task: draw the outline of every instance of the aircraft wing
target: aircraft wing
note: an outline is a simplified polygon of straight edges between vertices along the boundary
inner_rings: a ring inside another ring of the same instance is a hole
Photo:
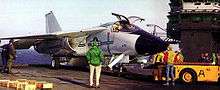
[[[106,28],[98,27],[99,28],[94,28],[82,30],[78,32],[59,32],[48,34],[38,35],[22,36],[15,37],[11,37],[1,38],[0,36],[0,40],[4,40],[15,39],[57,39],[65,37],[69,37],[74,38],[81,37],[87,35],[95,34],[104,30],[106,30]]]
[[[22,36],[12,37],[0,38],[0,40],[4,40],[15,39],[53,39],[58,38],[57,35],[51,34],[46,34],[44,35],[34,35],[26,36]]]
[[[59,39],[67,37],[72,38],[76,38],[85,36],[89,36],[93,34],[95,34],[104,30],[107,30],[103,28],[92,28],[94,29],[90,29],[82,30],[78,32],[58,32],[49,34],[39,35],[22,36],[18,37],[12,37],[0,38],[0,40],[19,39],[14,42],[16,49],[27,49],[34,45],[35,44],[39,42],[44,40]]]
[[[96,34],[105,30],[108,30],[106,28],[102,27],[93,27],[95,28],[84,29],[78,32],[68,32],[64,33],[66,32],[58,33],[60,32],[56,33],[59,37],[69,37],[74,38],[86,36],[92,35]]]
[[[18,49],[28,49],[32,46],[37,42],[41,40],[50,39],[58,39],[58,36],[54,34],[46,34],[44,35],[37,35],[23,36],[10,37],[6,37],[0,38],[0,40],[3,40],[16,39],[14,43],[14,44],[17,50]]]

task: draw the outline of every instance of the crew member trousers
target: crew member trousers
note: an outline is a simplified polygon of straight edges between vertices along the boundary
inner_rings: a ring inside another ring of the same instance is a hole
[[[14,59],[13,55],[9,55],[8,61],[7,64],[8,72],[11,73],[13,63]]]
[[[90,86],[94,85],[93,84],[94,70],[96,74],[95,73],[96,77],[96,86],[99,86],[99,82],[101,71],[101,65],[97,66],[90,65],[90,81],[89,79],[90,83]]]
[[[167,64],[166,67],[166,80],[168,84],[169,80],[169,76],[171,76],[171,80],[173,83],[174,79],[174,68],[173,64]]]
[[[3,68],[3,72],[4,72],[8,71],[5,69],[7,69],[7,65],[8,61],[6,56],[2,56],[2,62]]]

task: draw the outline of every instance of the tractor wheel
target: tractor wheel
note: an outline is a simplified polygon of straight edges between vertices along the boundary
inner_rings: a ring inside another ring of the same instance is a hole
[[[181,72],[179,76],[180,80],[184,83],[191,84],[197,81],[197,77],[195,72],[193,70],[189,69],[186,69],[182,71]]]

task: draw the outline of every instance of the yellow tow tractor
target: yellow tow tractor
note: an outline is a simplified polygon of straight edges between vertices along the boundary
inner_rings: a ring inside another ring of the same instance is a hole
[[[199,81],[212,82],[216,82],[220,81],[220,58],[216,58],[217,63],[206,63],[190,62],[183,62],[178,64],[174,64],[174,65],[175,71],[174,69],[175,80],[179,80],[185,83],[191,83]],[[165,65],[158,65],[158,68],[154,69],[153,75],[155,80],[165,80]]]
[[[218,65],[213,64],[209,63],[181,63],[183,64],[178,64],[174,65],[175,69],[175,79],[179,79],[184,82],[187,83],[192,83],[198,81],[216,82],[218,82],[220,79],[220,63],[218,63]]]

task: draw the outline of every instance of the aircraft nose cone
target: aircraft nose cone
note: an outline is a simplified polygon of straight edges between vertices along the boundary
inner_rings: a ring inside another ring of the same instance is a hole
[[[165,51],[167,49],[168,45],[167,43],[158,37],[154,36],[149,33],[145,32],[141,32],[139,33],[140,37],[138,37],[138,38],[135,45],[136,52],[139,54],[144,54],[148,53],[150,54],[154,54],[158,52]]]

